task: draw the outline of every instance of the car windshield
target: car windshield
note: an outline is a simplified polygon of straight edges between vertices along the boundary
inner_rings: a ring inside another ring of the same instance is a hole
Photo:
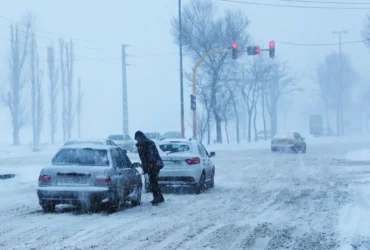
[[[191,145],[188,143],[184,143],[170,142],[172,143],[168,143],[160,144],[159,147],[162,150],[160,151],[167,152],[175,153],[178,152],[186,152],[191,151]]]
[[[164,138],[181,138],[181,133],[177,132],[168,132],[164,134]]]
[[[110,140],[124,140],[124,136],[122,135],[112,135],[107,138]]]
[[[62,148],[53,159],[52,162],[53,165],[69,165],[92,166],[109,166],[109,162],[108,157],[107,150],[99,149],[94,149],[86,148],[80,149],[66,148]]]

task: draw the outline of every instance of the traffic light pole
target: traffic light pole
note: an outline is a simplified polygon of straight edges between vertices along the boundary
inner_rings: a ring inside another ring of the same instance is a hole
[[[217,50],[215,51],[211,51],[202,55],[202,56],[196,63],[194,69],[193,67],[193,72],[192,83],[193,81],[192,88],[192,92],[195,97],[196,97],[196,75],[197,69],[200,65],[205,59],[206,58],[211,55],[218,54],[228,53],[232,52],[232,50],[228,50],[222,51]],[[197,124],[196,107],[193,111],[193,139],[197,139]]]

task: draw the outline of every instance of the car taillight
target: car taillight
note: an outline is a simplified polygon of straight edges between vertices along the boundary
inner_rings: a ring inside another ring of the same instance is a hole
[[[40,186],[51,185],[51,176],[45,175],[40,175],[38,181],[38,182]]]
[[[95,182],[95,186],[109,186],[111,183],[111,179],[110,177],[102,176],[100,177],[96,177]]]
[[[198,157],[192,157],[194,158],[185,159],[185,162],[189,165],[200,164],[200,158]]]

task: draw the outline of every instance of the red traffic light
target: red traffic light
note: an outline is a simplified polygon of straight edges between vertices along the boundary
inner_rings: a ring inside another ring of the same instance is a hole
[[[255,46],[255,53],[256,55],[260,55],[260,46]]]
[[[269,42],[269,47],[275,47],[275,40],[274,42],[273,40]]]
[[[235,41],[232,45],[233,50],[234,49],[237,49],[238,45]]]

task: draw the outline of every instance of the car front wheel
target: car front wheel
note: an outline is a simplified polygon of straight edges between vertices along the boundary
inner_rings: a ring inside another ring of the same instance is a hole
[[[45,204],[41,205],[44,212],[53,212],[55,210],[55,206],[57,205],[54,204]]]
[[[212,176],[211,177],[210,188],[213,188],[214,186],[214,181],[215,173],[215,169],[213,168]]]

